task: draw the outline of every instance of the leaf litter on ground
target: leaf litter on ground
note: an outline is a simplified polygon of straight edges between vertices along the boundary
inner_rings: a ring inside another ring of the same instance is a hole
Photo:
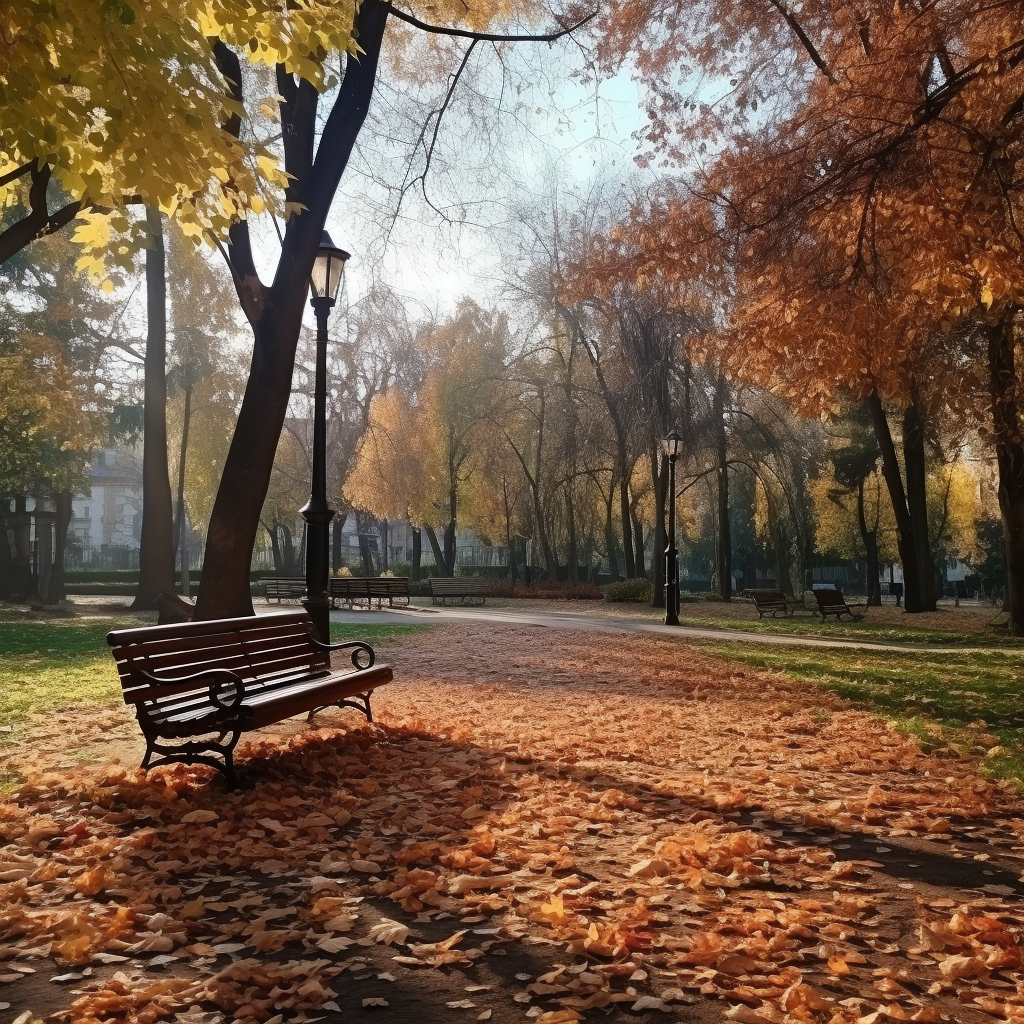
[[[379,725],[367,726],[338,711],[247,737],[239,756],[251,788],[228,794],[210,769],[170,766],[147,772],[115,763],[69,766],[65,730],[41,728],[10,751],[29,780],[0,806],[0,993],[15,992],[25,969],[75,977],[53,1019],[72,1022],[312,1020],[334,1010],[352,984],[380,981],[380,949],[406,986],[426,972],[465,980],[514,951],[527,950],[544,968],[515,974],[502,989],[451,983],[437,1005],[470,1020],[492,1011],[555,1024],[622,1012],[661,1018],[710,999],[731,1021],[872,1024],[903,1020],[1024,1021],[1020,884],[1024,803],[1009,784],[982,779],[970,761],[929,755],[876,717],[777,672],[753,671],[673,641],[544,630],[543,648],[530,628],[453,625],[404,639],[388,652],[398,681],[376,697]],[[132,736],[127,709],[83,711],[74,734]],[[368,1009],[395,1003],[390,990],[359,997]]]

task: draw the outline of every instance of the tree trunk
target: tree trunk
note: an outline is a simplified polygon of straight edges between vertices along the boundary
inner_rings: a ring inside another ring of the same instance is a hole
[[[418,582],[421,577],[422,533],[419,527],[412,528],[412,548],[410,572],[412,582]]]
[[[646,577],[645,549],[643,526],[638,509],[630,509],[630,522],[632,526],[633,534],[635,568],[637,579]]]
[[[614,528],[612,511],[614,495],[614,485],[613,483],[606,502],[605,539],[609,566],[610,582],[615,584],[619,579],[619,569],[617,555],[617,538]]]
[[[935,565],[931,550],[928,526],[926,483],[926,463],[924,430],[916,403],[911,402],[904,413],[903,443],[906,472],[908,509],[913,529],[914,554],[917,565],[921,611],[936,611]]]
[[[139,557],[140,571],[139,587],[131,608],[137,610],[154,608],[161,593],[174,593],[174,544],[172,502],[167,454],[166,405],[166,274],[164,242],[161,215],[155,208],[146,206],[150,246],[146,252],[146,278],[148,323],[144,375],[144,428],[142,528]]]
[[[724,376],[720,372],[713,402],[713,414],[716,437],[718,518],[717,572],[720,598],[724,601],[731,601],[732,591],[732,569],[731,528],[729,512],[728,450],[725,423],[725,398],[726,384]]]
[[[564,501],[566,514],[567,536],[567,557],[568,581],[573,584],[578,584],[578,549],[573,499],[571,488],[566,486],[564,496]]]
[[[208,529],[203,575],[195,610],[196,620],[253,614],[249,577],[251,557],[289,399],[296,350],[308,291],[308,282],[331,204],[367,113],[373,93],[381,47],[390,7],[384,0],[362,0],[356,17],[355,34],[362,52],[350,57],[314,154],[313,138],[317,119],[317,104],[305,85],[298,84],[292,100],[282,105],[291,129],[285,131],[286,168],[293,176],[286,194],[289,201],[301,202],[305,209],[287,221],[275,278],[269,287],[261,284],[257,272],[245,223],[231,228],[229,251],[240,301],[253,330],[254,344],[250,372]],[[237,55],[219,44],[214,51],[237,99],[240,95],[242,76]],[[284,85],[293,79],[282,71]]]
[[[861,477],[858,486],[858,523],[866,553],[867,569],[867,605],[872,606],[881,606],[880,577],[880,570],[877,537],[877,527],[869,529],[866,518],[864,494],[865,478]]]
[[[620,500],[619,505],[626,577],[631,579],[637,576],[635,555],[634,554],[628,483],[629,475],[625,463],[623,463],[620,484]]]
[[[13,575],[13,559],[10,541],[8,535],[5,514],[9,506],[6,499],[0,499],[0,599],[11,599],[13,595],[14,584]]]
[[[443,563],[442,572],[445,577],[454,577],[455,573],[456,545],[455,521],[450,519],[444,530],[443,537]]]
[[[184,491],[187,451],[191,413],[192,383],[187,383],[185,387],[182,436],[180,448],[175,521],[173,531],[174,554],[180,556],[179,581],[181,596],[188,598],[190,594],[189,561],[189,554],[185,540],[186,523],[184,508]]]
[[[873,390],[867,400],[877,441],[882,455],[883,475],[890,498],[897,529],[897,544],[904,575],[904,607],[907,612],[914,613],[927,610],[923,603],[920,580],[919,565],[914,535],[914,525],[909,512],[899,463],[884,408],[877,392]]]
[[[72,514],[73,491],[66,489],[54,493],[53,497],[56,508],[54,535],[53,563],[45,591],[40,593],[45,604],[58,604],[66,598],[65,561],[68,535]]]
[[[428,540],[435,562],[435,572],[441,576],[445,576],[445,559],[435,531],[432,525],[426,524],[422,527],[427,536]]]
[[[1004,607],[1009,612],[1009,629],[1013,634],[1024,635],[1024,443],[1021,438],[1021,410],[1017,393],[1013,317],[1009,313],[1003,321],[988,327],[988,365],[992,405],[995,448],[999,475],[998,494],[1006,556],[1006,583]]]

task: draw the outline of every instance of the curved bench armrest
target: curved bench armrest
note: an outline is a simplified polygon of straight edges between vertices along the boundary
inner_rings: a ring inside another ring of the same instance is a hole
[[[136,669],[135,674],[152,686],[172,686],[179,687],[183,684],[198,683],[209,679],[209,696],[211,703],[221,710],[228,711],[238,708],[245,698],[245,681],[236,673],[226,668],[211,668],[197,673],[181,676],[159,676],[142,669]]]
[[[353,666],[357,669],[366,669],[372,667],[375,662],[375,651],[368,643],[361,641],[353,641],[334,644],[325,644],[316,637],[311,634],[309,639],[317,648],[327,651],[352,650],[351,659]]]

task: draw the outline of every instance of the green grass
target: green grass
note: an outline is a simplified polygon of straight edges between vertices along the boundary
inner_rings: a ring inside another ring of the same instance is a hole
[[[119,699],[120,689],[117,676],[105,637],[111,629],[140,624],[135,620],[59,620],[48,622],[5,622],[0,625],[0,658],[3,664],[3,686],[0,690],[0,726],[7,726],[31,716],[74,705],[111,703]]]
[[[926,748],[947,747],[954,753],[983,753],[988,747],[980,741],[979,731],[996,736],[1006,753],[985,759],[986,769],[1024,783],[1024,650],[965,650],[950,654],[933,653],[926,650],[902,652],[780,646],[767,647],[712,641],[701,645],[714,653],[752,666],[778,670],[836,693],[859,705],[879,712],[896,722],[905,732],[917,736]]]
[[[364,625],[359,623],[345,622],[332,622],[330,627],[331,641],[335,643],[353,640],[363,640],[375,647],[384,644],[388,641],[427,630],[432,627],[425,625],[397,625],[374,623]]]
[[[994,631],[985,633],[930,629],[908,625],[899,627],[870,621],[870,609],[867,617],[859,622],[830,620],[825,623],[814,617],[743,620],[687,617],[684,609],[680,618],[680,625],[776,635],[817,636],[880,642],[911,642],[964,647],[991,647],[1020,646],[1024,651],[1024,640]]]
[[[113,629],[140,625],[139,620],[129,618],[105,619],[61,620],[46,622],[0,622],[0,660],[4,682],[0,690],[0,728],[59,708],[112,703],[120,700],[120,687],[105,635]],[[333,642],[356,639],[365,640],[379,649],[390,640],[428,628],[424,626],[332,623],[331,634]],[[0,732],[0,744],[10,734]]]

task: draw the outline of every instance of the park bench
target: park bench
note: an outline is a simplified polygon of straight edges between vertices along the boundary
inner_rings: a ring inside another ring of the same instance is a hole
[[[765,589],[750,589],[744,593],[751,598],[758,613],[758,619],[770,613],[773,618],[782,617],[788,617],[798,613],[814,614],[813,609],[807,609],[801,601],[787,597],[781,590]]]
[[[352,607],[357,603],[365,602],[368,608],[375,602],[379,609],[385,600],[393,608],[395,600],[404,600],[405,605],[410,604],[409,577],[332,577],[329,582],[329,594],[332,607],[337,607],[339,602]]]
[[[456,578],[440,577],[429,577],[428,582],[433,604],[441,603],[445,604],[449,598],[460,598],[464,604],[466,598],[479,597],[484,604],[486,600],[488,581],[480,578],[460,577]]]
[[[353,707],[372,721],[369,698],[373,689],[392,680],[391,666],[375,664],[374,649],[362,641],[325,645],[318,640],[310,617],[299,610],[255,616],[116,630],[106,637],[117,664],[126,704],[133,704],[147,746],[142,768],[174,762],[209,764],[224,773],[230,787],[236,786],[232,754],[242,732],[270,725],[299,714],[311,715],[330,706]],[[330,652],[334,650],[350,651],[352,667],[338,672],[331,669]]]
[[[817,611],[824,623],[829,615],[835,615],[837,622],[841,619],[843,615],[847,615],[853,620],[861,620],[867,609],[867,604],[848,604],[841,591],[834,589],[814,589],[814,594],[817,606]]]
[[[264,578],[259,581],[265,588],[265,597],[268,604],[272,600],[277,600],[279,604],[283,599],[300,599],[306,595],[306,583],[304,579],[296,578],[271,577]]]

